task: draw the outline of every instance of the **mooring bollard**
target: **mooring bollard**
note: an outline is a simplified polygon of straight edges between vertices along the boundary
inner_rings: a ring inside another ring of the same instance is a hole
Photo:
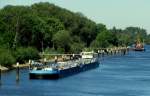
[[[46,64],[47,59],[45,57],[44,59],[44,63],[42,64]]]
[[[33,61],[29,60],[29,70],[31,67],[31,62]]]
[[[97,54],[98,52],[98,57],[100,57],[100,51],[98,49]]]
[[[17,62],[16,69],[16,80],[18,83],[19,79],[19,62]]]
[[[55,64],[57,60],[57,59],[56,55],[55,58],[54,57],[55,60]]]
[[[126,49],[123,50],[123,55],[126,55]]]

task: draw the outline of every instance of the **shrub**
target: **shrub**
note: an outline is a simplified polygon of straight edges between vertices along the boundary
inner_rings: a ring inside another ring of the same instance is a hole
[[[44,51],[45,54],[58,54],[58,52],[53,48],[46,48]]]
[[[2,66],[9,67],[9,68],[12,67],[13,63],[14,65],[16,60],[15,59],[11,53],[12,52],[8,52],[10,51],[6,49],[2,49],[1,47],[0,52],[0,63]]]
[[[71,52],[76,53],[80,53],[84,47],[84,44],[80,43],[73,43],[71,46]]]
[[[55,57],[52,55],[44,55],[45,54],[58,54],[58,52],[53,48],[47,48],[44,50],[44,54],[43,53],[42,51],[41,58],[45,58],[49,60],[49,59],[53,59]]]
[[[16,58],[17,62],[21,63],[25,63],[26,62],[30,59],[32,60],[36,60],[40,58],[39,53],[37,50],[37,49],[30,47],[26,48],[20,47],[22,48],[17,48],[16,52],[15,53]]]

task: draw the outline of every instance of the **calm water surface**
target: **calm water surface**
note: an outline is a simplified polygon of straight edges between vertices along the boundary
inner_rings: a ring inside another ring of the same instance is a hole
[[[99,68],[71,76],[69,77],[57,80],[29,80],[28,74],[28,70],[26,69],[21,70],[20,76],[20,82],[16,84],[15,77],[15,70],[2,74],[2,84],[0,87],[0,96],[150,96],[150,46],[147,46],[147,48],[146,52],[131,52],[128,54],[124,56],[119,56],[105,57],[101,62],[101,64]]]

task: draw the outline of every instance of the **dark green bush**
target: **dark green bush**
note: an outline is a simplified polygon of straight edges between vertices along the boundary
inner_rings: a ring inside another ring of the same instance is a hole
[[[27,62],[29,59],[34,60],[39,59],[40,58],[39,53],[37,50],[37,49],[30,47],[26,48],[20,47],[22,48],[17,48],[15,53],[16,61],[22,64],[23,63]]]
[[[71,46],[71,52],[75,53],[79,53],[83,50],[84,46],[84,44],[80,43],[73,43]]]
[[[8,51],[10,50],[0,48],[0,63],[2,66],[9,67],[9,68],[12,67],[13,64],[15,64],[15,60],[16,61],[12,54],[10,54],[12,53]]]
[[[46,48],[44,51],[45,54],[58,54],[60,52],[56,52],[58,51],[53,48]]]

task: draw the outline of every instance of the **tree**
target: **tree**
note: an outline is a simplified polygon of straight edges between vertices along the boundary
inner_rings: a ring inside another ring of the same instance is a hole
[[[94,40],[97,34],[96,31],[96,24],[94,22],[90,22],[88,19],[87,22],[86,20],[83,26],[80,30],[79,36],[80,35],[82,41],[86,43],[86,47],[89,47],[90,43]]]
[[[54,35],[53,40],[55,49],[63,48],[65,52],[68,52],[70,49],[70,45],[72,41],[71,37],[68,31],[64,30],[62,30],[58,32]]]
[[[149,42],[149,37],[145,29],[137,27],[128,27],[123,30],[124,29],[118,29],[114,27],[113,29],[108,30],[104,24],[100,23],[97,24],[93,21],[89,19],[81,13],[75,13],[68,10],[47,2],[43,3],[37,3],[30,6],[7,6],[1,9],[0,10],[0,45],[10,50],[15,49],[22,47],[30,47],[28,46],[34,47],[39,50],[37,51],[42,51],[47,48],[54,49],[53,47],[55,47],[55,51],[62,50],[60,51],[70,52],[68,51],[78,52],[83,47],[94,47],[92,46],[99,47],[115,46],[132,44],[135,42],[137,33],[140,35],[141,40],[145,40],[145,42]],[[75,47],[77,46],[81,47],[79,48]]]
[[[116,41],[117,41],[115,37],[113,37],[113,34],[109,31],[102,31],[104,32],[100,32],[97,36],[95,41],[93,41],[91,45],[97,47],[105,48],[111,46],[109,45],[113,45],[114,46]]]
[[[36,60],[40,58],[39,53],[37,50],[37,49],[30,47],[26,48],[20,47],[19,49],[18,47],[15,53],[16,61],[22,64],[23,63],[28,62],[29,58],[31,60]]]
[[[5,48],[0,48],[0,63],[2,66],[9,67],[9,68],[13,66],[11,65],[16,63],[14,62],[16,61],[12,54],[11,54],[10,50],[4,49]]]
[[[97,33],[99,33],[107,30],[106,25],[105,25],[101,23],[100,23],[96,25],[96,29]]]
[[[44,18],[46,25],[42,27],[46,28],[44,30],[44,37],[43,38],[44,42],[44,46],[47,47],[53,47],[53,43],[52,39],[55,33],[56,34],[58,31],[63,30],[65,29],[63,24],[61,24],[63,23],[58,20],[60,19],[52,18]]]
[[[17,46],[18,42],[18,35],[21,30],[21,25],[20,27],[21,21],[22,20],[24,15],[29,13],[30,11],[29,7],[19,6],[10,6],[10,5],[5,7],[1,10],[0,17],[2,18],[3,22],[6,22],[4,23],[8,24],[8,30],[5,32],[9,32],[14,36],[13,40],[10,41],[13,41],[13,44],[9,44],[11,45],[15,48]]]

